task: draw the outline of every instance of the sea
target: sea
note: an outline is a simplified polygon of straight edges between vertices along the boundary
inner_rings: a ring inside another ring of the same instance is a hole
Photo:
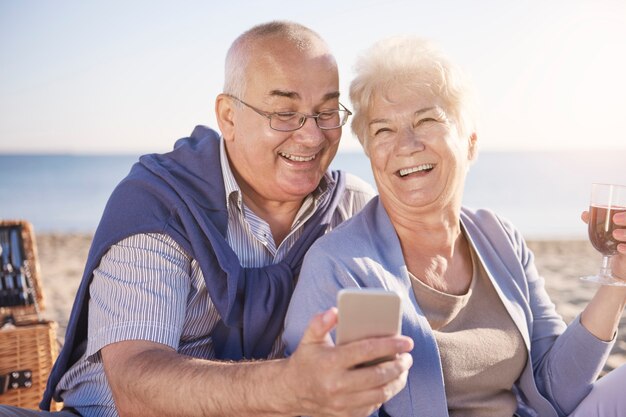
[[[595,182],[626,184],[626,150],[595,151],[568,151],[505,151],[482,151],[468,173],[463,204],[473,208],[489,208],[512,222],[528,240],[575,239],[587,239],[587,227],[580,219],[580,213],[588,207],[591,184]],[[0,154],[0,219],[24,219],[32,223],[36,233],[92,233],[96,228],[109,195],[116,185],[128,172],[139,155]],[[361,152],[339,152],[330,168],[344,170],[357,175],[375,186],[368,158]]]

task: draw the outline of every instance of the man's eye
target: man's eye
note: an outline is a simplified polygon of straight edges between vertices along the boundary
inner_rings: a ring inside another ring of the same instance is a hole
[[[338,116],[338,112],[336,111],[325,111],[327,112],[322,112],[318,114],[318,119],[325,120],[331,120],[337,117]]]
[[[433,118],[422,118],[424,119],[420,119],[417,123],[417,125],[419,125],[430,122],[435,122],[439,121]]]
[[[292,120],[297,117],[298,117],[298,113],[296,112],[278,112],[280,113],[275,113],[271,116],[283,121],[288,121]]]

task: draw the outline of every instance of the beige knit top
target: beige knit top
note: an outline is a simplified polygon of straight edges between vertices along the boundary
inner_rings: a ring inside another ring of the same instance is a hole
[[[412,284],[416,299],[432,328],[439,348],[449,412],[450,417],[495,417],[512,416],[517,408],[516,396],[511,390],[514,383],[522,373],[528,357],[522,336],[507,312],[483,266],[472,249],[473,275],[468,293],[461,295],[454,295],[443,293],[428,286],[411,274]]]

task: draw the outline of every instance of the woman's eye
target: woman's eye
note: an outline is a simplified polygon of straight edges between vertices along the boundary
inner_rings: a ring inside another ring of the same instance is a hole
[[[424,119],[420,119],[417,123],[417,125],[419,125],[430,122],[435,122],[439,121],[433,118],[422,118]]]
[[[387,128],[380,128],[374,132],[374,136],[376,136],[383,133],[387,132],[391,132],[391,129]]]

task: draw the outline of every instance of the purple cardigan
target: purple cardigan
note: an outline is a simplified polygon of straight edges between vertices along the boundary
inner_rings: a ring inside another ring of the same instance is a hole
[[[312,314],[334,305],[337,291],[346,287],[381,287],[395,291],[401,295],[403,308],[402,333],[414,339],[413,362],[405,388],[385,404],[377,415],[409,417],[448,417],[441,363],[435,338],[426,318],[415,298],[397,234],[378,197],[372,200],[356,215],[316,242],[306,255],[300,276],[289,307],[283,337],[289,354],[295,349]],[[505,307],[524,339],[529,359],[514,388],[518,396],[518,416],[552,417],[568,415],[589,392],[608,355],[613,344],[601,341],[586,330],[577,317],[567,328],[545,291],[543,279],[535,268],[533,255],[518,232],[507,222],[487,210],[473,211],[463,207],[460,221]]]
[[[226,241],[227,215],[224,184],[221,170],[218,133],[206,127],[197,126],[190,137],[179,140],[171,153],[144,155],[132,168],[128,176],[119,184],[110,197],[92,243],[83,277],[71,312],[64,346],[52,370],[40,408],[48,410],[55,387],[63,375],[85,352],[88,327],[87,323],[89,294],[88,289],[92,276],[102,257],[112,245],[129,236],[140,233],[166,233],[197,261],[203,273],[209,294],[222,318],[213,335],[216,357],[220,359],[235,360],[267,357],[275,340],[279,336],[288,304],[304,255],[313,242],[325,233],[345,188],[344,173],[332,171],[331,197],[324,202],[304,226],[302,235],[291,248],[283,261],[260,268],[242,268],[238,258]]]

